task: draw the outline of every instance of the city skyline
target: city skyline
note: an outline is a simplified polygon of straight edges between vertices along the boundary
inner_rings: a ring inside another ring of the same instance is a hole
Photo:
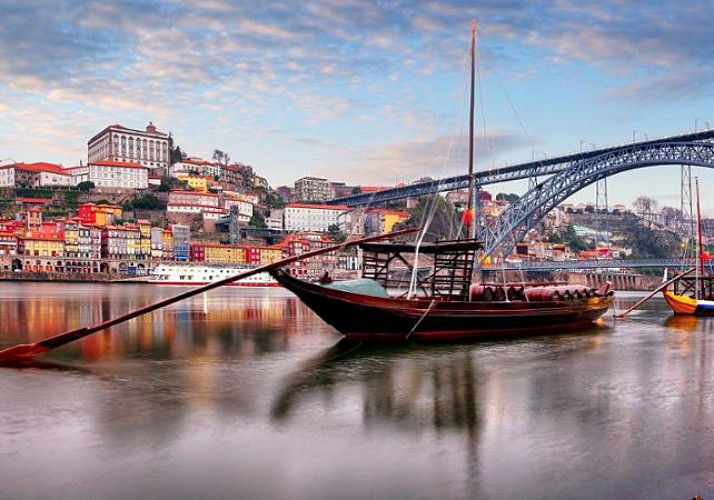
[[[465,173],[469,23],[478,20],[477,171],[588,149],[710,128],[712,95],[708,22],[714,18],[706,3],[605,1],[596,5],[566,1],[535,3],[522,2],[340,1],[254,3],[192,0],[100,3],[81,1],[0,2],[0,110],[5,118],[0,126],[0,160],[57,162],[70,167],[87,160],[87,140],[113,122],[141,130],[151,121],[188,153],[210,159],[213,149],[225,151],[236,161],[251,165],[275,187],[309,175],[361,185],[391,185],[428,176],[436,178]],[[609,202],[630,205],[640,195],[650,196],[663,205],[679,207],[679,169],[658,167],[609,178]],[[714,176],[708,169],[694,169],[705,193]],[[571,198],[571,202],[595,202],[594,185]],[[492,192],[524,192],[525,183],[489,187]],[[701,199],[704,215],[714,216],[714,200]]]

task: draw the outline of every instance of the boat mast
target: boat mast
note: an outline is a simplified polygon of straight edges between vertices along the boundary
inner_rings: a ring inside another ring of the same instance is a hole
[[[697,236],[696,261],[697,259],[696,265],[697,269],[695,283],[696,289],[695,296],[698,300],[701,295],[701,282],[700,278],[704,275],[703,254],[702,225],[701,218],[699,188],[698,178],[695,178],[697,215]]]
[[[474,200],[475,196],[474,189],[474,128],[475,106],[475,58],[476,36],[476,21],[472,19],[471,28],[471,66],[470,99],[469,130],[469,147],[468,170],[468,192],[467,219],[468,223],[466,228],[467,234],[467,238],[474,238],[476,233],[476,219],[474,211],[474,207],[478,200]]]

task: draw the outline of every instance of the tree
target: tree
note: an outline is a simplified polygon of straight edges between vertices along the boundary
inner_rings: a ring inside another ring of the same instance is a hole
[[[91,181],[82,181],[77,185],[78,189],[82,192],[86,192],[90,191],[96,187],[94,183]]]
[[[228,165],[230,161],[230,156],[226,153],[218,149],[214,149],[213,156],[212,154],[212,159],[213,159],[219,163],[224,167]]]
[[[561,237],[563,242],[569,246],[572,251],[577,252],[589,249],[588,248],[588,244],[585,238],[581,236],[578,236],[573,226],[574,225],[568,225],[565,230]]]
[[[160,210],[166,210],[166,203],[162,201],[157,197],[150,193],[146,193],[135,197],[124,204],[124,208],[129,209]]]
[[[327,231],[328,235],[333,241],[340,242],[344,241],[346,239],[346,235],[341,230],[339,224],[332,224],[328,226]]]
[[[249,226],[255,227],[258,228],[267,228],[267,225],[263,216],[259,212],[255,211],[252,216],[249,222]]]
[[[633,206],[635,209],[635,213],[641,217],[647,219],[651,219],[651,215],[656,211],[658,205],[655,199],[645,196],[640,196],[633,202]]]

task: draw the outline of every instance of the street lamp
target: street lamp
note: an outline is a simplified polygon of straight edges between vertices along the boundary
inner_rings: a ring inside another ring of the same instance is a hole
[[[695,132],[699,131],[698,130],[698,122],[701,122],[706,125],[706,128],[702,130],[707,130],[711,127],[710,126],[709,122],[700,118],[695,118]]]
[[[589,141],[581,140],[580,141],[580,151],[582,154],[583,150],[583,145],[586,144],[590,145],[594,151],[595,150],[597,149],[597,145]]]

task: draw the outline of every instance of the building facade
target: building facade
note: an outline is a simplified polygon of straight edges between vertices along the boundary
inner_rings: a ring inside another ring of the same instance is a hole
[[[167,173],[170,165],[170,142],[169,135],[158,131],[151,121],[144,131],[131,129],[118,124],[108,126],[89,140],[88,145],[88,162],[93,163],[102,161],[125,162],[136,162],[154,172]]]
[[[74,180],[74,185],[87,181],[91,182],[98,188],[133,189],[148,189],[149,169],[138,162],[132,162],[103,160],[89,163],[88,165],[84,166],[73,167],[66,170],[70,171]]]
[[[284,209],[284,227],[287,232],[308,231],[326,232],[331,225],[336,225],[343,229],[345,225],[345,217],[348,212],[348,207],[340,205],[316,205],[295,203],[287,205]]]
[[[326,179],[314,177],[304,177],[294,182],[294,199],[296,202],[319,201],[326,201],[334,198],[334,190],[331,183]]]

